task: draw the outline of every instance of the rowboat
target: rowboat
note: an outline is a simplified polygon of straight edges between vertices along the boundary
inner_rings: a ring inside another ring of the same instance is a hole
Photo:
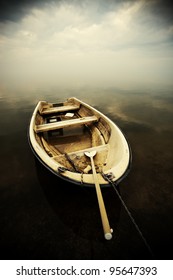
[[[109,180],[117,184],[126,176],[129,170],[131,161],[131,153],[129,145],[124,135],[118,126],[106,116],[93,107],[74,97],[72,97],[63,102],[57,103],[52,103],[44,101],[39,101],[32,115],[29,128],[29,141],[32,149],[37,158],[52,172],[58,176],[66,180],[76,184],[81,184],[87,186],[97,186],[97,190],[101,187],[109,185]],[[102,196],[100,190],[98,195]]]
[[[70,98],[66,101],[61,103],[50,103],[43,101],[39,101],[33,113],[30,124],[29,131],[29,138],[32,149],[40,161],[51,171],[58,176],[71,182],[77,184],[82,184],[90,186],[94,186],[94,182],[90,160],[85,153],[96,151],[96,155],[94,159],[98,179],[100,186],[107,186],[109,182],[101,175],[104,174],[112,177],[113,182],[120,182],[128,172],[129,170],[131,159],[131,152],[127,141],[122,132],[115,123],[113,123],[110,119],[94,108],[76,98]]]

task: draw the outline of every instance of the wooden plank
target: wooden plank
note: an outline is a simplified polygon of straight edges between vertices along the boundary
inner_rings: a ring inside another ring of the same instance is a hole
[[[67,154],[70,155],[68,156],[75,155],[79,156],[85,153],[86,152],[97,151],[97,152],[105,150],[108,151],[109,147],[109,144],[103,144],[105,145],[95,146],[97,147],[92,147],[80,150],[75,151]]]
[[[79,109],[79,106],[77,105],[64,105],[66,106],[61,106],[53,107],[45,109],[42,110],[41,114],[43,115],[47,114],[58,113],[70,111],[77,110]]]
[[[66,120],[53,123],[52,123],[37,125],[35,128],[36,133],[43,132],[51,130],[55,130],[57,129],[69,127],[69,126],[80,125],[86,124],[98,121],[97,117],[95,116],[88,116],[90,117],[86,117],[74,119]]]
[[[103,137],[105,141],[105,143],[108,143],[111,133],[111,130],[109,125],[104,119],[100,118],[98,123],[96,124],[98,125],[96,125]]]

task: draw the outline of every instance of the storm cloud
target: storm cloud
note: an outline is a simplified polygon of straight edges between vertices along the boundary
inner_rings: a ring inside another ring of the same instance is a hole
[[[172,80],[173,66],[173,31],[172,4],[167,1],[112,1],[72,1],[68,0],[64,1],[21,1],[6,1],[1,4],[1,33],[0,40],[1,84],[9,84],[12,86],[29,86],[33,85],[45,87],[50,85],[59,86],[77,87],[90,85],[91,86],[115,86],[128,88],[129,87],[143,85],[148,86],[153,85],[170,86],[173,84]]]

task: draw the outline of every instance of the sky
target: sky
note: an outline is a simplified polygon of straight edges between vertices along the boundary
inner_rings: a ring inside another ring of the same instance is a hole
[[[91,87],[116,87],[125,89],[141,87],[173,87],[173,5],[171,1],[165,0],[139,0],[135,1],[105,0],[64,0],[54,1],[38,0],[22,1],[1,1],[0,8],[0,87],[25,88],[37,87],[41,88],[60,87],[72,88]]]

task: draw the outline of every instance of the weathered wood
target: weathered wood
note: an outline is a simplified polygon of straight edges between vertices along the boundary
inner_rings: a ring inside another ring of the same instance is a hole
[[[92,146],[95,147],[102,145],[106,144],[105,143],[104,137],[102,135],[100,131],[96,126],[91,126],[93,127],[90,127],[92,138]]]
[[[109,147],[109,145],[107,144],[103,145],[100,145],[100,146],[88,148],[80,150],[74,152],[68,153],[69,156],[74,155],[72,154],[79,156],[85,153],[86,152],[97,151],[97,152],[105,150],[108,151]]]
[[[79,106],[77,105],[67,105],[65,106],[60,106],[47,108],[42,110],[41,113],[42,115],[56,113],[66,112],[76,110],[80,109],[79,108]]]
[[[97,127],[99,130],[104,139],[105,143],[108,143],[110,137],[111,131],[109,124],[101,118],[100,117],[98,124],[97,122]]]
[[[74,171],[74,169],[71,165],[69,161],[67,160],[66,156],[61,154],[54,146],[49,143],[47,143],[47,141],[42,137],[41,136],[41,140],[45,150],[49,156],[50,156],[55,160],[60,163],[69,170]]]
[[[90,117],[86,117],[74,119],[61,121],[53,123],[44,124],[38,125],[35,127],[35,131],[38,132],[36,133],[43,132],[51,130],[54,130],[62,128],[65,128],[71,126],[77,125],[81,125],[90,123],[95,122],[98,120],[96,116],[88,116]]]
[[[57,163],[62,165],[64,167],[73,172],[76,172],[72,165],[71,164],[67,159],[65,155],[66,154],[61,154],[63,155],[55,156],[54,155],[53,160],[57,162]]]
[[[95,157],[95,165],[97,172],[100,172],[102,169],[105,164],[106,166],[108,153],[109,147],[108,143],[107,145],[102,145],[97,147],[93,147],[86,149],[85,149],[70,153],[68,153],[68,156],[80,170],[82,172],[84,172],[85,168],[90,164],[89,160],[86,158],[85,153],[86,152],[90,152],[97,151],[97,153]]]
[[[81,104],[79,111],[78,110],[78,115],[81,117],[88,116],[92,116],[93,115],[93,111],[90,109],[82,105]]]

